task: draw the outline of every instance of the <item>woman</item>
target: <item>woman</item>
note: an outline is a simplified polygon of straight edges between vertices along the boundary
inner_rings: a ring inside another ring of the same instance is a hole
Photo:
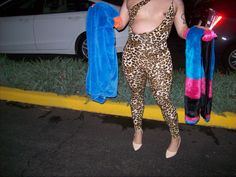
[[[139,150],[142,145],[142,137],[143,133],[142,128],[142,119],[144,108],[144,91],[146,84],[146,80],[150,83],[154,98],[161,109],[163,116],[169,127],[171,137],[171,141],[166,151],[166,159],[175,156],[180,145],[181,139],[178,124],[178,118],[176,110],[170,99],[170,93],[172,81],[172,61],[170,52],[167,46],[167,40],[173,24],[175,25],[178,34],[181,38],[185,38],[188,30],[186,23],[184,12],[184,5],[182,0],[124,0],[123,4],[120,11],[120,16],[114,18],[115,25],[114,26],[117,30],[121,30],[128,25],[129,29],[129,37],[123,52],[122,61],[123,70],[132,94],[130,103],[135,132],[133,142],[133,147],[135,151]]]

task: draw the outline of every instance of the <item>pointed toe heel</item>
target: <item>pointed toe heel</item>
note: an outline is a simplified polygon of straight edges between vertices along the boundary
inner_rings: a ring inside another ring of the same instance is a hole
[[[133,143],[133,147],[134,151],[137,151],[141,148],[142,144],[137,144],[133,142],[132,145]]]
[[[176,152],[172,152],[168,150],[166,150],[166,157],[167,159],[173,157],[177,154],[177,150]]]
[[[142,143],[140,144],[135,143],[133,139],[133,142],[132,143],[134,151],[138,151],[142,146]],[[140,131],[141,129],[141,134],[143,134],[143,130],[141,128]],[[135,135],[134,133],[134,137],[135,139]]]
[[[173,152],[168,150],[167,148],[166,153],[166,155],[165,155],[167,159],[170,158],[174,157],[177,153],[181,143],[181,139],[180,137],[178,145],[177,150]]]

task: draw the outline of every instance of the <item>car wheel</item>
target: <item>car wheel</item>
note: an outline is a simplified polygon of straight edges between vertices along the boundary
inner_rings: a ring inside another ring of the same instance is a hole
[[[231,70],[236,71],[236,45],[230,47],[229,48],[226,53],[225,55],[225,59],[228,59],[226,60],[227,64],[226,62],[227,67]]]
[[[236,70],[236,48],[234,48],[231,52],[228,58],[228,61],[230,68],[234,70],[235,72]]]
[[[83,32],[78,38],[76,42],[76,52],[79,58],[83,59],[84,61],[88,61],[88,52],[87,45],[86,32]]]

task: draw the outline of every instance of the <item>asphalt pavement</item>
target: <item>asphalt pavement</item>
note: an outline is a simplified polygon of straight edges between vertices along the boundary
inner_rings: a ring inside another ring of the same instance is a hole
[[[110,177],[114,176],[127,177],[138,176],[142,177],[149,176],[175,176],[184,177],[195,176],[193,177],[210,176],[231,177],[236,176],[236,131],[219,128],[196,126],[192,126],[180,124],[182,143],[177,156],[170,159],[165,159],[165,152],[170,140],[170,135],[166,124],[162,122],[146,120],[143,121],[144,136],[143,137],[143,147],[135,153],[132,148],[133,129],[131,118],[122,117],[69,110],[0,101],[0,177],[70,177],[101,176]]]

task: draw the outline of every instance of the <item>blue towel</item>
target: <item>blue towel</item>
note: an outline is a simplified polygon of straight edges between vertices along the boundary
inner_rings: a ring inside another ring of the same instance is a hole
[[[103,2],[97,2],[94,6],[89,8],[86,21],[87,47],[88,45],[88,68],[86,80],[86,92],[91,98],[93,100],[100,103],[104,103],[108,97],[117,97],[118,77],[118,67],[117,54],[115,46],[115,33],[113,28],[114,24],[113,18],[119,15],[118,11],[108,4]]]

